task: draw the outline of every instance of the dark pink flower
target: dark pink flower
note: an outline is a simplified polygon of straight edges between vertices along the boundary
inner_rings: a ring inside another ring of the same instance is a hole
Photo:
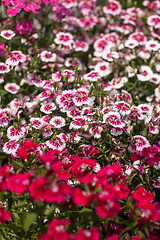
[[[100,239],[100,235],[99,231],[97,227],[93,226],[90,230],[86,230],[82,228],[80,228],[78,233],[76,234],[74,239],[77,240],[98,240]]]
[[[17,29],[20,35],[21,34],[22,36],[22,34],[26,34],[32,32],[33,30],[32,25],[32,21],[30,20],[26,20],[28,21],[18,23],[17,25]]]
[[[7,188],[11,191],[12,191],[17,194],[22,193],[26,191],[30,182],[31,176],[31,174],[26,172],[27,173],[21,174],[16,174],[10,177],[7,182]]]
[[[7,221],[11,220],[11,215],[9,211],[5,209],[5,208],[1,203],[0,205],[0,223],[2,224],[6,223],[4,222]]]

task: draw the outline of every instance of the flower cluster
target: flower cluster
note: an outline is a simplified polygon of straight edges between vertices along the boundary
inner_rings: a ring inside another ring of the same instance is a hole
[[[160,1],[134,1],[110,0],[106,2],[93,0],[14,0],[2,0],[1,12],[0,49],[0,219],[2,239],[27,239],[52,240],[60,238],[67,240],[101,240],[158,240],[160,234],[160,131]]]

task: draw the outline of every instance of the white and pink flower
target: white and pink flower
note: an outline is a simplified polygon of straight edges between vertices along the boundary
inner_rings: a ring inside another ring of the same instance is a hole
[[[38,129],[42,128],[44,124],[44,121],[40,118],[36,117],[32,117],[31,119],[30,117],[30,121],[32,124],[33,128]]]
[[[46,104],[42,103],[41,106],[40,111],[46,114],[51,114],[53,110],[54,111],[56,109],[56,105],[55,104],[51,102],[52,103],[44,103]]]
[[[26,61],[26,56],[20,51],[12,51],[10,55],[9,54],[9,58],[6,60],[6,64],[13,66],[16,66],[20,63],[22,63]]]
[[[153,51],[158,51],[160,47],[160,45],[158,41],[154,40],[150,40],[146,42],[145,46],[146,50]]]
[[[107,62],[103,61],[104,62],[101,62],[95,65],[95,69],[94,67],[95,72],[99,72],[97,73],[102,77],[108,76],[112,71],[112,69],[111,65]]]
[[[95,82],[99,80],[101,78],[100,74],[96,71],[92,71],[88,73],[83,76],[85,80],[92,81],[90,82]]]
[[[25,136],[26,132],[26,129],[23,127],[22,127],[18,129],[17,130],[14,126],[10,126],[7,130],[7,136],[9,139],[10,140],[16,140],[17,141]]]
[[[151,82],[156,84],[160,84],[160,74],[157,74],[155,72],[149,80]]]
[[[138,80],[142,81],[145,82],[143,81],[148,81],[152,78],[153,74],[153,73],[150,67],[145,65],[142,65],[140,68],[140,72],[142,73],[138,74],[137,75]]]
[[[110,132],[113,136],[118,136],[122,134],[123,132],[122,128],[116,127],[114,128],[112,128]]]
[[[63,151],[65,149],[66,145],[66,143],[60,135],[57,135],[55,139],[56,140],[49,140],[45,142],[46,146],[51,149],[56,150]]]
[[[17,151],[20,145],[18,145],[20,144],[15,141],[8,141],[10,142],[6,142],[3,147],[3,149],[2,149],[4,153],[9,154],[10,154],[14,155]]]
[[[142,151],[144,149],[142,148],[149,147],[150,145],[150,144],[148,140],[144,137],[140,135],[137,135],[133,136],[133,137],[131,141],[131,143],[128,149],[130,152]]]
[[[56,44],[69,45],[73,43],[73,36],[69,33],[60,32],[56,34],[56,38],[54,40]]]
[[[56,54],[49,51],[42,51],[40,55],[40,57],[43,62],[55,62],[56,58]]]
[[[53,116],[55,117],[51,118],[49,123],[52,127],[60,129],[58,128],[60,128],[64,127],[66,124],[66,122],[64,118],[60,116]]]
[[[125,46],[126,47],[132,49],[133,49],[139,45],[138,41],[137,41],[133,39],[129,39],[127,40],[126,40],[124,44]]]
[[[108,112],[110,113],[106,113],[103,117],[103,123],[106,123],[114,127],[119,128],[123,128],[125,125],[120,118],[120,114],[117,112]]]
[[[103,7],[103,9],[104,13],[108,15],[109,14],[114,15],[115,16],[120,14],[122,9],[121,10],[121,6],[119,2],[114,0],[109,0],[109,6],[107,6]]]
[[[0,36],[7,40],[11,40],[15,35],[14,31],[10,30],[2,30],[0,34]]]
[[[129,40],[132,40],[137,41],[138,45],[144,45],[146,42],[146,37],[145,37],[143,32],[136,32],[129,35]]]
[[[85,131],[88,127],[88,124],[87,126],[85,119],[84,121],[84,117],[74,117],[73,120],[75,120],[71,122],[69,128],[70,129],[75,129],[76,130],[81,129],[85,129]]]
[[[6,91],[12,93],[10,94],[15,94],[19,92],[20,88],[19,85],[18,85],[15,83],[7,83],[4,87],[4,88]]]
[[[156,15],[152,15],[148,17],[147,21],[148,25],[153,27],[158,28],[160,27],[160,16]]]
[[[82,41],[76,40],[73,45],[74,48],[76,52],[82,51],[83,52],[87,52],[89,48],[89,47],[88,43]]]
[[[6,73],[10,71],[10,69],[8,65],[4,63],[0,63],[0,74]]]

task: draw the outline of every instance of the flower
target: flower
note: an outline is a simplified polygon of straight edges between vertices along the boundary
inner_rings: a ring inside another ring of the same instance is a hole
[[[49,149],[57,150],[61,151],[64,150],[65,146],[66,148],[66,143],[62,138],[61,136],[57,135],[55,139],[56,140],[49,140],[45,142],[47,143],[45,143],[47,147],[51,148]]]
[[[51,124],[51,127],[57,128],[61,128],[65,126],[66,125],[65,120],[65,119],[60,116],[53,116],[55,117],[51,118],[49,123]]]
[[[9,211],[1,204],[0,205],[0,223],[3,224],[7,221],[10,221],[11,219],[11,215]]]
[[[7,40],[11,40],[15,35],[15,33],[11,30],[3,30],[2,32],[1,30],[0,36],[6,39]]]
[[[154,197],[153,193],[150,192],[145,190],[146,189],[142,186],[139,187],[139,188],[135,190],[132,194],[132,199],[133,199],[139,202],[145,201],[146,202],[150,202],[154,200]]]
[[[146,50],[153,51],[158,51],[159,47],[160,49],[160,43],[159,45],[158,41],[154,40],[150,40],[146,42],[145,46]]]
[[[141,151],[144,149],[142,148],[149,147],[150,145],[147,139],[144,137],[140,135],[135,135],[131,140],[131,145],[129,147],[129,151],[133,151],[133,152],[137,151]]]
[[[15,66],[19,64],[20,63],[22,63],[26,61],[26,56],[20,51],[12,51],[12,53],[8,56],[10,57],[6,60],[6,64],[13,66]]]
[[[16,129],[12,126],[10,126],[7,130],[7,137],[11,140],[16,140],[17,141],[25,136],[26,130],[24,127],[17,129]]]
[[[26,191],[29,185],[31,177],[31,174],[27,172],[23,173],[25,174],[15,174],[9,178],[7,182],[7,186],[8,190],[9,190],[17,194],[18,194],[22,193]]]
[[[90,230],[86,230],[82,228],[80,228],[78,232],[75,236],[75,240],[83,240],[81,239],[86,240],[100,240],[100,234],[98,228],[95,226],[93,226]]]
[[[32,21],[30,20],[26,20],[28,21],[20,22],[18,23],[16,27],[20,35],[31,33],[33,30],[32,25]]]
[[[19,143],[17,143],[17,142],[13,140],[13,141],[6,142],[3,147],[3,152],[7,154],[13,154],[14,155],[19,147]]]
[[[56,54],[54,53],[50,53],[52,52],[48,51],[44,50],[46,51],[42,51],[40,55],[41,60],[45,62],[54,62],[56,59]]]
[[[142,65],[140,68],[141,73],[139,74],[137,74],[137,76],[138,80],[142,81],[145,82],[143,81],[148,81],[152,78],[153,74],[153,73],[150,67],[148,66]]]
[[[116,16],[116,15],[120,14],[121,10],[121,6],[119,2],[114,0],[109,0],[109,6],[107,6],[103,7],[103,10],[105,14],[110,14]]]
[[[5,90],[13,94],[19,93],[18,92],[20,88],[19,85],[18,85],[15,83],[7,83],[4,87]]]
[[[73,36],[69,33],[60,32],[56,34],[56,38],[54,40],[56,44],[69,45],[73,43]]]
[[[33,128],[38,129],[42,128],[44,124],[43,120],[42,119],[37,117],[38,118],[33,117],[31,119],[30,117],[30,121],[32,124]]]
[[[94,70],[95,68],[95,72],[99,72],[97,73],[102,77],[104,77],[108,75],[112,72],[112,68],[110,64],[108,62],[104,62],[103,60],[103,62],[96,64]]]
[[[10,71],[10,69],[8,65],[4,63],[0,63],[0,74],[6,73]]]
[[[41,106],[40,111],[45,113],[46,114],[51,114],[53,110],[54,111],[56,109],[56,105],[53,103],[45,103],[47,104],[42,103]]]
[[[100,79],[101,77],[97,71],[92,71],[89,73],[84,75],[84,79],[87,80],[92,81],[90,82],[94,82]]]

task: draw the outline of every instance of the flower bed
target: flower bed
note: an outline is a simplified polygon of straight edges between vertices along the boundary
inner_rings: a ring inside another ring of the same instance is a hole
[[[21,239],[56,240],[60,238],[66,240],[160,240],[160,138],[159,134],[160,126],[160,1],[134,1],[120,1],[110,0],[105,3],[94,0],[38,0],[34,1],[24,0],[2,0],[0,10],[0,152],[0,240]]]

